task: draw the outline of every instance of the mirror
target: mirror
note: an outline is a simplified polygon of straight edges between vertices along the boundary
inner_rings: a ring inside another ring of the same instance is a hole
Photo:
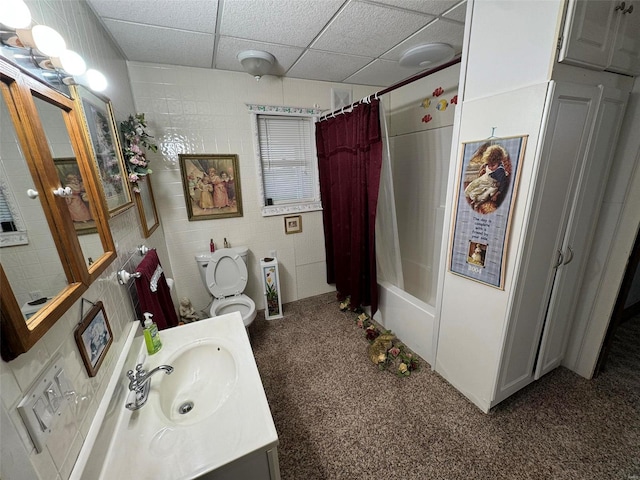
[[[52,89],[18,66],[0,57],[1,120],[0,157],[2,165],[0,184],[9,184],[11,194],[23,215],[23,223],[28,243],[0,249],[0,315],[2,358],[8,361],[32,347],[78,299],[115,258],[115,248],[109,228],[106,204],[99,185],[95,166],[82,139],[81,121],[70,98]],[[25,313],[24,306],[41,293],[45,300],[29,307],[36,307]],[[79,231],[91,221],[91,230]],[[82,207],[76,199],[84,202]]]
[[[135,194],[136,196],[136,201],[143,231],[144,238],[148,238],[159,226],[159,221],[154,198],[151,182],[151,175],[147,175],[138,182],[140,192]]]

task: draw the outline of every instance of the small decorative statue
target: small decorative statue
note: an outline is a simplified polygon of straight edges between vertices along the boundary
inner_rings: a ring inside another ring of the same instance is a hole
[[[182,323],[191,323],[200,319],[192,305],[191,300],[187,297],[183,297],[180,301],[180,305],[179,309],[180,319]]]

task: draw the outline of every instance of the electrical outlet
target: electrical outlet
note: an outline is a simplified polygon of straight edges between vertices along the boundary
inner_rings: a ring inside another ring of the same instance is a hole
[[[36,290],[29,292],[29,294],[32,302],[33,301],[37,300],[43,297],[42,291],[38,290]]]

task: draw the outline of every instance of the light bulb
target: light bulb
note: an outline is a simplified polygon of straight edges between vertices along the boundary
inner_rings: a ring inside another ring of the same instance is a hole
[[[45,25],[36,25],[31,29],[34,44],[37,49],[45,55],[52,57],[58,57],[66,48],[66,43],[63,37],[54,29]]]
[[[62,52],[59,57],[59,64],[63,70],[72,75],[82,75],[86,70],[86,63],[80,55],[74,51],[66,49]],[[58,66],[58,62],[52,59],[54,65]]]
[[[9,2],[2,2],[4,4],[0,10],[0,23],[10,28],[11,29],[26,28],[31,24],[31,16],[30,11],[26,4],[21,0],[13,0]]]
[[[105,76],[100,72],[94,69],[88,69],[85,74],[88,84],[89,88],[95,91],[100,92],[106,89],[108,83]]]

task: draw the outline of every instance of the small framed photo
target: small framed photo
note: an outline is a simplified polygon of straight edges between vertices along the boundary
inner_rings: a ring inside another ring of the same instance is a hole
[[[288,216],[284,218],[285,230],[285,234],[293,234],[302,232],[302,220],[300,214],[295,216]]]
[[[99,369],[113,340],[113,336],[102,302],[97,302],[83,318],[81,322],[75,330],[74,335],[89,377],[94,377]]]

